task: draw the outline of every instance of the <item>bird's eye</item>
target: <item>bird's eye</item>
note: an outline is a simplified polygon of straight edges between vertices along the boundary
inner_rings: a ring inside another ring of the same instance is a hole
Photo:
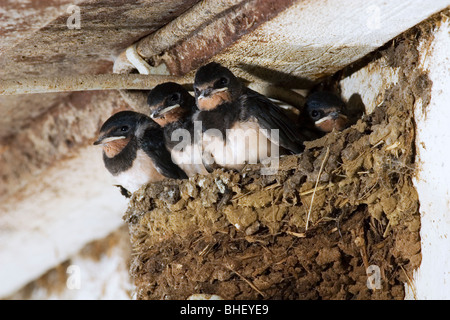
[[[195,93],[196,95],[200,95],[200,90],[198,88],[194,88]]]
[[[168,102],[174,103],[178,102],[180,98],[180,97],[179,93],[175,93],[171,95],[168,100],[170,101]]]
[[[313,119],[318,119],[320,116],[320,112],[317,110],[312,110],[310,114]]]
[[[127,126],[122,126],[120,130],[123,132],[125,132],[129,130],[129,127]]]
[[[229,79],[227,77],[223,77],[219,79],[217,83],[220,87],[223,87],[229,84]]]

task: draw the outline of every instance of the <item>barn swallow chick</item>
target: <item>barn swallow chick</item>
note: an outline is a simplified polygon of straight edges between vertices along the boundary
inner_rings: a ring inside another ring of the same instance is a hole
[[[345,129],[349,123],[348,118],[344,113],[346,105],[338,96],[331,92],[321,91],[310,94],[307,98],[305,108],[310,123],[312,123],[315,128],[321,132],[328,133],[335,129],[339,131]]]
[[[256,163],[277,155],[273,153],[275,144],[278,155],[284,152],[291,153],[300,153],[303,149],[303,140],[295,123],[276,105],[266,97],[244,86],[242,82],[228,69],[217,63],[213,62],[199,68],[195,75],[194,86],[196,103],[199,110],[195,113],[193,119],[202,122],[203,140],[203,152],[204,160],[209,164],[215,163],[215,166],[229,168],[240,169],[247,163]]]
[[[182,179],[187,178],[186,174],[176,165],[171,161],[171,157],[169,152],[164,144],[164,139],[163,132],[160,126],[153,121],[146,115],[132,111],[122,111],[113,115],[102,125],[98,139],[93,144],[103,146],[103,159],[105,167],[114,177],[118,184],[130,192],[133,193],[143,185],[149,183],[164,180],[165,178]]]
[[[195,98],[182,86],[176,83],[171,82],[167,82],[154,87],[149,94],[147,101],[150,108],[150,114],[153,120],[163,128],[164,133],[165,143],[172,156],[172,160],[189,176],[197,174],[206,174],[208,173],[202,162],[201,151],[196,143],[194,143],[194,126],[192,120],[192,116],[196,110]]]

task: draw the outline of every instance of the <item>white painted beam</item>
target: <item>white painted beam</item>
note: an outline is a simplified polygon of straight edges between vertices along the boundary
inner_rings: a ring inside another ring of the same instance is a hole
[[[374,0],[370,1],[358,0],[308,0],[299,2],[246,36],[213,59],[230,67],[241,76],[245,78],[261,79],[271,82],[287,82],[295,86],[307,85],[309,81],[314,81],[332,74],[376,49],[403,32],[450,5],[450,0],[435,0],[431,1],[413,0]],[[289,76],[300,77],[303,81],[289,80]]]
[[[448,18],[434,33],[433,43],[420,51],[421,63],[420,68],[427,71],[432,83],[430,103],[422,110],[422,100],[416,101],[415,116],[417,130],[416,141],[417,154],[416,158],[417,170],[414,182],[419,195],[421,218],[421,239],[422,261],[421,266],[414,275],[415,292],[408,286],[407,298],[428,299],[450,299],[450,160],[450,150],[448,146],[450,139],[449,123],[450,119],[450,55],[450,21]]]
[[[423,43],[419,50],[421,64],[417,67],[428,72],[428,76],[432,82],[429,104],[423,109],[420,98],[415,105],[416,137],[416,156],[417,170],[413,181],[417,189],[420,204],[421,224],[421,246],[422,260],[420,268],[413,274],[413,287],[405,283],[406,293],[405,299],[450,299],[450,153],[447,144],[450,139],[450,133],[448,124],[450,120],[450,71],[449,67],[450,63],[450,22],[447,18],[427,39],[433,39],[432,43]],[[385,90],[398,82],[398,68],[388,67],[383,58],[380,58],[354,73],[340,82],[343,99],[348,100],[354,92],[360,95],[366,107],[367,113],[371,113],[384,98]]]

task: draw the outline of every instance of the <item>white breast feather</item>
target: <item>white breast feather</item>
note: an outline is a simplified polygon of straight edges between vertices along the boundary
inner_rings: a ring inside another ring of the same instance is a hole
[[[138,149],[137,154],[135,159],[131,168],[126,171],[121,173],[115,177],[116,182],[123,187],[129,191],[133,193],[143,185],[152,182],[163,180],[164,178],[156,169],[151,159],[146,155],[144,151]]]

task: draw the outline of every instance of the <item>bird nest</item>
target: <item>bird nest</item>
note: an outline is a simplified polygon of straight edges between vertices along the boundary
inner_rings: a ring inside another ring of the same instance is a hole
[[[406,285],[421,262],[419,230],[420,224],[418,196],[412,182],[414,167],[414,100],[421,98],[426,107],[430,83],[426,74],[414,67],[418,60],[416,30],[412,30],[383,48],[368,60],[382,56],[390,66],[399,68],[399,81],[384,91],[384,99],[372,114],[365,116],[352,126],[340,132],[333,132],[320,139],[306,143],[306,149],[302,154],[282,157],[278,172],[273,175],[261,175],[259,165],[249,165],[240,172],[217,170],[207,175],[199,175],[183,181],[168,180],[144,186],[133,194],[124,218],[129,226],[133,250],[131,273],[135,281],[138,299],[185,299],[195,293],[216,294],[225,299],[403,299]]]

